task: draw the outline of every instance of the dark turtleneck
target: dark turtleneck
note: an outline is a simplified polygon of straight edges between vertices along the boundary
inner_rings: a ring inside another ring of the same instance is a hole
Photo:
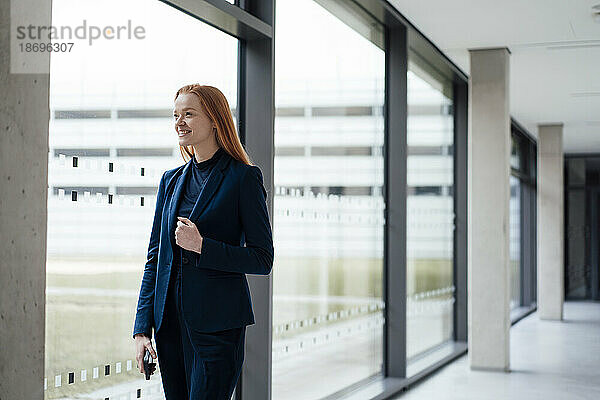
[[[193,156],[191,162],[192,164],[187,179],[186,185],[179,206],[177,215],[188,218],[198,198],[199,197],[214,166],[222,155],[224,151],[220,146],[210,159],[199,162]]]

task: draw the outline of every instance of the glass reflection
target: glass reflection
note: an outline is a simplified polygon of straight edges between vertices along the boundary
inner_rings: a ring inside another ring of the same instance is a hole
[[[453,189],[454,181],[453,152],[454,130],[452,106],[452,87],[450,83],[432,75],[427,65],[418,62],[418,55],[410,54],[409,59],[408,84],[408,97],[407,222],[407,360],[409,365],[423,352],[452,339],[453,335],[453,309],[455,301],[453,279],[453,254],[454,214]]]
[[[510,236],[509,240],[510,246],[509,251],[510,273],[510,308],[512,309],[520,306],[521,302],[520,290],[521,286],[521,197],[521,183],[519,179],[510,175]]]
[[[276,251],[273,271],[273,399],[320,399],[381,372],[383,311],[382,292],[383,248],[383,147],[384,52],[315,2],[308,0],[278,0],[276,17],[276,84],[274,237]],[[311,28],[306,30],[306,21],[311,21]]]

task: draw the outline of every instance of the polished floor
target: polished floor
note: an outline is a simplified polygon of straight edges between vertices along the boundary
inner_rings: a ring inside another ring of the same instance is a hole
[[[409,389],[393,400],[438,399],[483,400],[522,399],[567,400],[600,399],[600,302],[566,302],[564,306],[564,321],[540,321],[536,311],[515,324],[510,331],[510,373],[469,370],[467,354]]]

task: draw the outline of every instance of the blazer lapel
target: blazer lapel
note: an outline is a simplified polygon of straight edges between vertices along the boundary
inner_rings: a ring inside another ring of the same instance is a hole
[[[213,168],[201,193],[194,205],[188,218],[193,221],[202,213],[218,188],[224,177],[223,170],[227,167],[232,157],[226,152],[224,152]],[[188,176],[191,172],[192,164],[191,158],[184,167],[180,175],[172,179],[175,183],[174,191],[169,204],[168,221],[169,237],[171,237],[174,246],[174,235],[170,234],[174,231],[177,220],[176,215],[186,183]]]
[[[183,191],[188,173],[190,171],[192,160],[190,159],[180,171],[182,171],[179,176],[175,175],[172,179],[171,182],[175,181],[175,186],[173,190],[173,193],[169,202],[168,219],[167,223],[169,235],[173,243],[173,248],[175,244],[174,239],[174,235],[170,233],[174,231],[174,226],[176,223],[175,213],[178,208],[179,203],[182,196]]]
[[[223,171],[228,164],[231,158],[228,153],[224,152],[223,153],[216,164],[213,168],[202,191],[190,213],[189,219],[193,221],[201,214],[209,203],[214,194],[220,185],[224,177]]]

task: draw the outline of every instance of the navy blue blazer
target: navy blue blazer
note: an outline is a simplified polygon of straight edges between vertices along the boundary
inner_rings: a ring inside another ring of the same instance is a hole
[[[161,178],[157,195],[155,213],[138,301],[133,333],[144,333],[152,339],[152,326],[158,332],[162,321],[174,251],[180,251],[182,266],[182,305],[184,318],[189,326],[202,332],[211,332],[255,324],[246,274],[268,275],[272,269],[274,252],[262,173],[259,167],[247,165],[224,152],[212,170],[205,185],[188,218],[194,222],[203,239],[201,253],[186,250],[175,243],[174,231],[178,220],[176,214],[185,184],[185,179],[191,172],[192,160],[179,167],[166,171]]]

